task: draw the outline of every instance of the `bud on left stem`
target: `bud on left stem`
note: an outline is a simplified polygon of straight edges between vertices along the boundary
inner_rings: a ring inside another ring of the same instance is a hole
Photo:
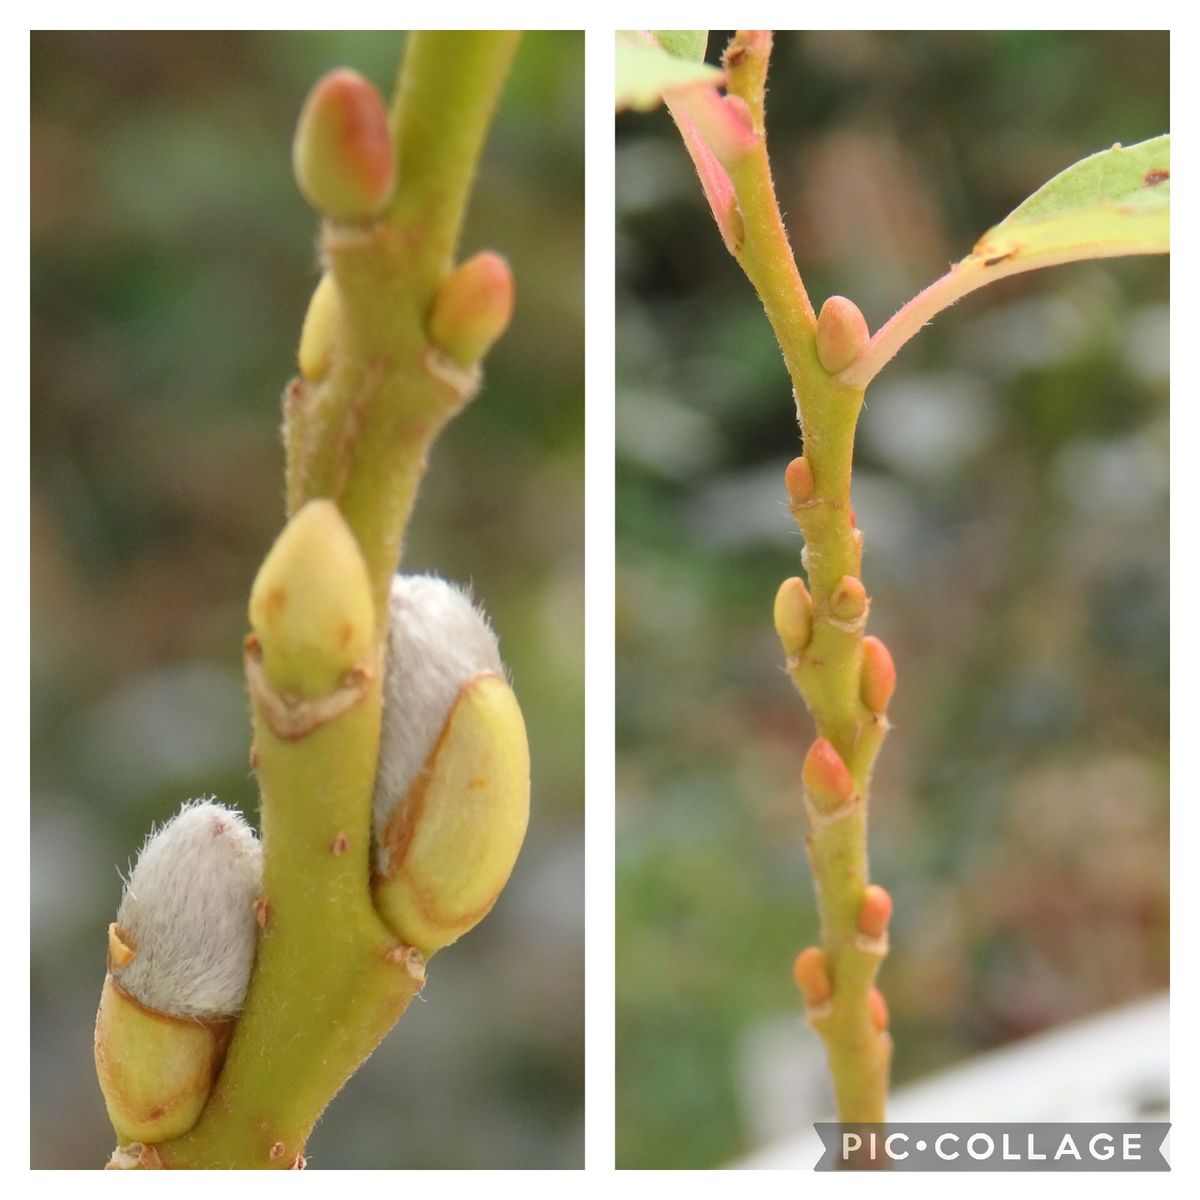
[[[458,365],[466,367],[480,361],[509,326],[514,305],[514,286],[511,270],[504,257],[492,251],[483,251],[459,265],[441,286],[434,300],[428,323],[429,336],[438,349]]]
[[[427,957],[466,933],[491,909],[508,880],[524,838],[529,809],[529,755],[521,709],[505,679],[494,633],[464,592],[433,576],[396,576],[391,593],[389,645],[374,813],[376,849],[375,906],[393,933]]]
[[[121,1138],[151,1143],[182,1135],[197,1121],[217,1075],[236,1014],[241,1010],[252,970],[258,932],[253,909],[261,887],[261,852],[257,838],[238,813],[208,801],[188,806],[146,842],[127,883],[115,923],[109,929],[108,969],[96,1023],[94,1049],[98,1077],[113,1127]]]
[[[261,566],[251,591],[249,617],[267,681],[276,692],[302,698],[318,698],[336,690],[348,672],[360,665],[369,652],[373,636],[374,616],[369,577],[358,543],[335,503],[327,498],[310,500],[287,524]]]
[[[310,92],[301,111],[293,144],[293,166],[297,183],[306,200],[319,212],[337,221],[358,222],[375,218],[390,201],[395,187],[394,152],[384,103],[375,87],[358,72],[341,68],[325,75]]]

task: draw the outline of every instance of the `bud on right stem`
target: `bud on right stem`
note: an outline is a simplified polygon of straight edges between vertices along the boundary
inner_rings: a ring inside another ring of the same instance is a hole
[[[831,742],[824,738],[819,738],[812,744],[805,758],[802,775],[804,786],[813,805],[818,811],[829,813],[841,807],[854,795],[853,779],[841,756]]]
[[[882,886],[871,884],[866,887],[860,907],[857,922],[858,931],[871,940],[881,938],[886,931],[891,916],[893,904],[890,894]]]
[[[800,952],[794,961],[793,968],[793,977],[806,1002],[809,1007],[817,1007],[828,1001],[832,993],[832,989],[824,954],[820,947],[810,946]]]
[[[849,367],[859,356],[869,340],[869,331],[866,321],[858,307],[850,300],[841,296],[831,296],[822,307],[817,321],[816,340],[818,357],[825,370],[831,374],[837,374]]]
[[[860,682],[860,692],[864,704],[873,714],[886,712],[896,685],[896,669],[891,655],[884,643],[878,637],[868,636],[862,640],[862,660]]]

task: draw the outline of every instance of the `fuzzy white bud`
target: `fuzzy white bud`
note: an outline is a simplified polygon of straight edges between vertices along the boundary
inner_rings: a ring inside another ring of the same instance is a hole
[[[133,953],[122,966],[112,962],[112,976],[126,993],[148,1008],[180,1017],[209,1018],[232,1016],[241,1010],[252,970],[258,931],[253,907],[261,890],[261,847],[254,832],[238,812],[211,801],[192,802],[146,841],[126,885],[116,921],[119,938]]]
[[[505,675],[497,640],[483,612],[475,606],[466,591],[436,576],[396,576],[393,580],[389,603],[390,624],[379,761],[373,807],[375,831],[384,829],[399,799],[405,796],[428,758],[464,684],[479,673]],[[381,844],[377,846],[378,866],[385,874],[389,872],[387,849]]]

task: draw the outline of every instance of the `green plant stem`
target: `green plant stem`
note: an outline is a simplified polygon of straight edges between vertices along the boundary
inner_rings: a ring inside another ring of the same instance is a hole
[[[520,34],[496,31],[409,33],[391,116],[401,182],[385,218],[362,227],[326,223],[321,244],[341,298],[341,323],[330,375],[317,385],[296,379],[284,394],[289,514],[317,496],[336,500],[364,555],[375,613],[373,652],[359,670],[363,691],[349,710],[296,736],[281,737],[273,730],[254,638],[246,644],[253,705],[255,761],[262,798],[264,881],[260,942],[250,989],[220,1076],[199,1123],[183,1137],[156,1145],[146,1164],[180,1168],[284,1168],[302,1165],[306,1140],[325,1106],[391,1028],[424,982],[422,957],[399,943],[378,918],[370,897],[371,805],[378,753],[388,591],[426,456],[440,429],[475,393],[479,373],[445,364],[428,344],[424,326],[431,301],[450,271],[479,154]]]
[[[817,356],[814,313],[794,259],[772,184],[765,134],[763,100],[771,44],[769,34],[739,32],[725,54],[729,93],[747,103],[758,138],[756,146],[728,168],[746,234],[736,257],[760,297],[778,341],[793,384],[804,449],[814,482],[813,497],[793,513],[805,539],[805,561],[813,604],[813,633],[804,653],[788,663],[789,673],[813,715],[819,735],[830,740],[848,766],[856,788],[853,802],[835,819],[827,820],[812,811],[808,848],[821,917],[821,942],[833,987],[830,1004],[811,1021],[825,1043],[843,1122],[883,1121],[891,1041],[871,1024],[870,993],[882,955],[879,947],[863,949],[857,930],[858,913],[869,877],[867,858],[868,791],[872,767],[887,727],[886,717],[869,712],[859,696],[864,622],[840,622],[831,611],[831,599],[844,576],[860,577],[862,539],[853,522],[850,493],[855,428],[863,401],[863,390],[840,382],[823,368]]]
[[[445,424],[471,399],[478,385],[478,371],[457,369],[439,358],[428,342],[424,324],[437,290],[450,272],[479,155],[520,35],[514,31],[418,32],[408,34],[390,119],[398,162],[399,182],[395,198],[383,219],[363,227],[326,224],[321,245],[341,296],[342,330],[329,378],[306,390],[306,435],[289,438],[289,456],[304,454],[304,466],[288,468],[299,481],[289,492],[292,512],[314,497],[335,498],[360,543],[372,581],[378,615],[385,612],[390,579],[397,567],[404,530],[431,445]]]

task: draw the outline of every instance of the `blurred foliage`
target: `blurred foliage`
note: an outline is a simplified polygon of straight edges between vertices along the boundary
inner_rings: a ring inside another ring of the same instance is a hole
[[[91,1030],[104,971],[104,930],[118,902],[122,869],[152,822],[164,820],[186,797],[212,793],[256,816],[240,660],[247,594],[257,565],[283,522],[279,395],[292,373],[300,323],[316,278],[316,221],[292,184],[289,142],[302,99],[321,71],[343,63],[361,69],[389,96],[404,35],[391,32],[33,33],[32,38],[32,553],[33,557],[32,934],[32,1154],[34,1167],[98,1167],[113,1145],[92,1067]],[[493,618],[528,724],[534,768],[533,819],[514,879],[488,922],[437,960],[423,998],[331,1108],[310,1143],[310,1167],[562,1167],[582,1164],[582,182],[582,34],[532,33],[524,41],[485,153],[462,250],[496,247],[511,260],[519,291],[515,324],[490,357],[484,391],[438,443],[410,531],[404,567],[470,581]]]
[[[1165,986],[1167,979],[1168,500],[1167,495],[1168,262],[1147,259],[1080,265],[1016,278],[971,297],[923,331],[871,388],[861,423],[854,489],[875,631],[894,651],[900,681],[874,790],[871,869],[897,900],[891,954],[881,977],[892,1010],[898,1083],[1003,1042]],[[770,612],[778,581],[799,570],[800,539],[786,507],[782,471],[799,446],[786,372],[748,282],[724,250],[667,113],[618,119],[618,852],[618,1164],[627,1167],[702,1167],[724,1163],[767,1135],[757,1114],[752,1064],[764,1029],[803,1021],[790,961],[818,930],[804,853],[799,775],[812,724],[783,672]],[[778,33],[766,112],[780,203],[814,304],[836,291],[857,299],[874,329],[1041,183],[1072,162],[1115,141],[1134,142],[1168,130],[1168,35],[1142,32]],[[797,1129],[820,1113],[796,1110],[770,1116],[777,1130]],[[713,32],[707,60],[716,62],[729,34]]]

